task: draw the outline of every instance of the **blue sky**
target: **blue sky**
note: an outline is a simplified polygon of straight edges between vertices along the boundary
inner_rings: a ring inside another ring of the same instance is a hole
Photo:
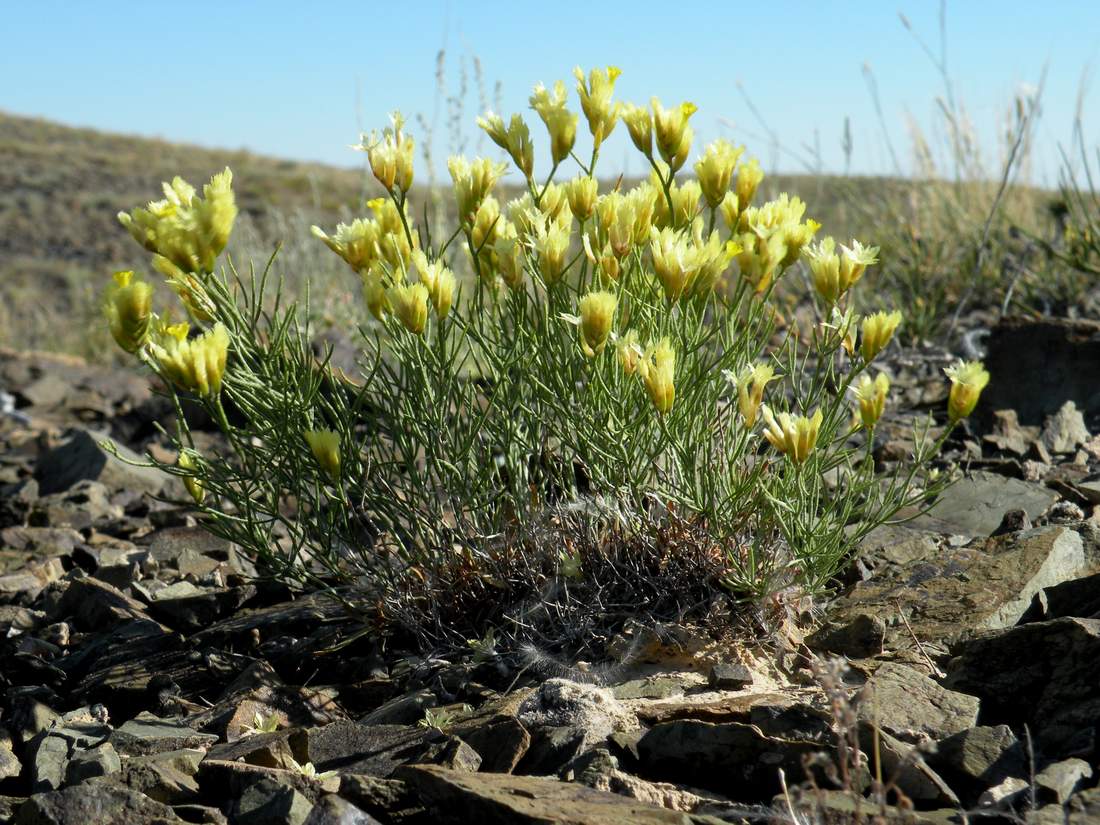
[[[912,117],[938,146],[935,97],[944,91],[935,67],[899,20],[901,10],[934,51],[939,51],[938,3],[931,0],[725,3],[480,2],[267,2],[109,3],[0,0],[5,35],[0,57],[0,110],[109,130],[345,165],[358,164],[362,157],[348,149],[360,130],[381,127],[392,108],[432,118],[436,108],[435,55],[444,47],[449,94],[457,93],[462,63],[470,76],[465,115],[469,154],[479,147],[473,120],[480,108],[471,64],[478,56],[490,102],[499,81],[503,113],[523,112],[541,139],[542,128],[526,102],[533,84],[570,78],[571,67],[615,64],[623,69],[616,97],[642,103],[655,93],[668,105],[688,98],[697,104],[697,144],[724,135],[746,144],[770,169],[798,172],[806,160],[776,149],[740,89],[790,153],[817,139],[826,171],[844,171],[841,137],[845,117],[850,118],[853,143],[852,172],[889,173],[892,167],[865,83],[864,63],[873,68],[888,128],[905,170],[911,169],[907,119]],[[1025,84],[1035,85],[1048,68],[1032,178],[1049,183],[1057,174],[1057,144],[1068,142],[1082,74],[1100,58],[1100,3],[1096,0],[1000,1],[956,0],[947,5],[947,60],[958,98],[964,102],[992,166],[996,159],[996,134],[1015,92]],[[605,172],[640,171],[621,126],[604,153]],[[450,143],[444,103],[438,107],[435,154],[444,159]],[[1100,117],[1086,117],[1086,136],[1100,141]],[[1100,92],[1086,86],[1086,115],[1097,110]]]

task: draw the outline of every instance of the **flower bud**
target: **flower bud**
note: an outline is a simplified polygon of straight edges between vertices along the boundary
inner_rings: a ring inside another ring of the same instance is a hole
[[[453,181],[453,187],[460,221],[465,229],[471,228],[482,202],[495,186],[506,170],[506,164],[496,163],[480,157],[471,163],[461,156],[452,156],[448,161],[448,168]]]
[[[764,174],[756,158],[752,158],[746,163],[741,163],[738,167],[735,192],[741,211],[743,211],[751,204],[760,183],[763,179]]]
[[[335,431],[326,429],[304,431],[303,435],[317,464],[332,482],[338,482],[340,477],[341,463],[341,457],[340,453],[341,443],[340,435]]]
[[[205,497],[205,489],[199,477],[193,473],[198,468],[195,459],[190,450],[184,449],[179,454],[177,462],[178,466],[189,473],[182,476],[184,486],[196,504],[201,506]]]
[[[697,161],[694,167],[702,193],[708,206],[713,209],[719,206],[728,193],[734,170],[741,155],[744,151],[744,147],[735,147],[724,139],[720,139],[707,146],[703,156]]]
[[[622,70],[609,65],[606,70],[595,68],[590,71],[587,84],[582,70],[579,66],[574,68],[573,73],[577,80],[576,88],[581,101],[581,106],[586,118],[593,138],[594,150],[598,151],[602,143],[611,133],[615,126],[620,104],[611,102],[615,82]]]
[[[794,417],[788,413],[773,414],[767,405],[761,405],[761,411],[765,425],[764,436],[774,448],[785,454],[796,465],[801,464],[806,460],[816,445],[823,416],[819,408],[811,417],[803,416]]]
[[[644,354],[639,342],[639,337],[636,330],[629,330],[626,334],[618,338],[615,345],[620,364],[627,375],[631,375],[635,373]]]
[[[179,387],[205,397],[211,397],[219,394],[226,364],[229,341],[229,335],[223,324],[218,323],[212,329],[193,339],[187,339],[188,324],[183,324],[163,328],[149,343],[149,350],[166,377]]]
[[[687,158],[693,136],[693,131],[688,124],[689,117],[696,112],[697,108],[693,103],[685,102],[671,109],[664,109],[655,96],[651,101],[656,142],[659,153],[674,173],[682,167]]]
[[[407,193],[412,184],[413,174],[414,140],[401,132],[405,121],[398,111],[390,115],[392,127],[385,130],[381,136],[373,132],[360,143],[356,148],[367,153],[370,167],[375,177],[387,191],[392,191],[395,186],[403,193]]]
[[[873,380],[865,372],[861,377],[860,382],[855,392],[859,407],[859,413],[862,426],[868,429],[873,428],[882,416],[890,387],[890,382],[887,374],[879,372]]]
[[[861,350],[864,360],[869,363],[888,345],[902,319],[902,313],[896,310],[889,313],[881,311],[866,317],[862,323],[862,331]]]
[[[551,138],[551,155],[555,166],[569,156],[574,144],[579,116],[566,108],[566,92],[564,83],[559,81],[554,84],[553,94],[541,83],[536,86],[529,102],[543,121]]]
[[[564,188],[570,210],[575,218],[582,223],[586,221],[592,216],[598,195],[598,183],[595,178],[584,176],[578,176],[567,183]]]
[[[606,291],[587,292],[579,301],[582,348],[587,356],[594,357],[603,351],[612,328],[613,317],[618,302],[615,295]]]
[[[535,235],[533,246],[539,262],[539,271],[547,285],[555,284],[561,277],[564,271],[570,240],[569,226],[543,216],[535,228]]]
[[[534,162],[534,149],[529,130],[522,117],[518,113],[512,116],[506,129],[503,120],[499,115],[489,112],[485,116],[477,119],[477,125],[484,130],[495,143],[509,153],[512,160],[528,180],[532,179]]]
[[[428,304],[430,296],[428,288],[422,282],[412,284],[398,284],[389,288],[387,296],[393,312],[401,323],[410,332],[419,336],[424,330],[427,322]]]
[[[659,343],[650,345],[638,364],[637,370],[643,382],[652,403],[659,413],[666,414],[672,407],[675,397],[674,377],[676,355],[669,338],[663,338]]]
[[[516,226],[510,222],[504,222],[503,226],[497,231],[493,249],[497,263],[498,273],[504,282],[512,289],[517,289],[523,284],[525,259],[522,242],[519,237]]]
[[[653,123],[651,114],[648,108],[628,103],[624,103],[621,110],[621,118],[626,125],[632,141],[638,150],[648,157],[652,157],[653,131]]]
[[[456,279],[454,273],[444,265],[443,261],[438,259],[429,264],[427,257],[422,251],[417,250],[413,255],[413,262],[418,271],[420,280],[428,290],[430,299],[437,316],[441,319],[447,316],[451,307],[456,286]]]
[[[738,392],[738,408],[747,428],[751,428],[755,425],[762,402],[765,389],[768,383],[776,379],[773,368],[767,364],[758,364],[747,368],[736,380],[736,384]]]
[[[876,262],[877,247],[866,247],[854,240],[851,248],[841,245],[841,253],[837,255],[835,240],[827,236],[820,242],[811,246],[806,253],[814,286],[819,294],[828,304],[833,305],[861,278],[867,266]]]
[[[104,308],[111,334],[120,347],[128,353],[136,353],[148,339],[152,317],[152,287],[143,281],[133,281],[133,271],[118,271],[113,275],[114,284],[107,290]]]
[[[951,382],[951,387],[948,400],[948,411],[950,423],[954,423],[967,417],[973,412],[979,400],[982,391],[989,383],[990,375],[981,361],[960,362],[944,369]]]

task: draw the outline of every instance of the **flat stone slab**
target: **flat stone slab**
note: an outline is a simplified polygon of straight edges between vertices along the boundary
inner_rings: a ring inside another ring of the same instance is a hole
[[[946,549],[936,558],[917,559],[909,564],[884,567],[870,579],[856,584],[830,608],[828,622],[806,640],[814,648],[861,658],[880,654],[884,649],[894,651],[916,649],[921,644],[931,644],[933,653],[943,654],[946,645],[985,630],[1010,627],[1024,615],[1040,591],[1082,575],[1090,568],[1080,534],[1066,527],[1053,526],[973,543],[963,548]]]
[[[1059,499],[1058,493],[1043,486],[987,472],[977,472],[953,484],[926,513],[909,522],[909,527],[975,537],[986,537],[999,527],[1006,512],[1016,509],[1022,509],[1032,521]]]

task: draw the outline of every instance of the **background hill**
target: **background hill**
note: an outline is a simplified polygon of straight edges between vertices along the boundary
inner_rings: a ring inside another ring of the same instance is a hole
[[[364,213],[366,200],[380,193],[365,171],[258,156],[246,151],[220,150],[65,126],[44,120],[0,114],[0,345],[77,353],[99,360],[114,354],[100,316],[98,298],[114,269],[149,270],[148,259],[117,222],[116,214],[159,197],[161,182],[179,174],[197,187],[226,166],[231,167],[241,213],[228,251],[238,266],[261,265],[280,244],[276,268],[295,292],[309,278],[315,319],[342,324],[362,320],[357,280],[309,231],[311,223],[331,228],[338,222]],[[960,295],[998,300],[1011,282],[1001,259],[1020,257],[1018,248],[985,255],[981,276],[975,280],[975,252],[993,203],[999,206],[987,243],[999,247],[1017,228],[1050,237],[1049,193],[1013,187],[998,201],[996,181],[976,180],[930,182],[899,179],[813,175],[766,176],[759,198],[768,198],[783,190],[801,196],[825,232],[841,239],[855,237],[883,248],[883,262],[869,277],[879,279],[883,300],[908,306],[907,333],[915,338],[933,334]],[[1028,298],[1033,282],[1048,291],[1055,278],[1033,266],[1036,273],[1015,287],[1014,299]],[[426,190],[417,186],[411,194],[415,218],[420,219]],[[498,195],[502,202],[519,193],[503,187]],[[1069,300],[1077,299],[1081,284],[1074,284]],[[989,288],[973,289],[976,280],[983,280]]]

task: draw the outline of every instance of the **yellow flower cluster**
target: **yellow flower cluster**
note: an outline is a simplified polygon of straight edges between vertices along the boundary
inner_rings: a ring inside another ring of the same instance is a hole
[[[129,213],[119,212],[118,219],[136,241],[149,251],[166,258],[185,273],[208,273],[213,271],[216,259],[226,246],[238,211],[232,189],[232,173],[228,168],[213,176],[199,197],[192,186],[178,176],[170,183],[163,184],[164,199],[151,202],[144,208],[136,208]]]
[[[148,343],[149,352],[156,361],[162,373],[179,388],[208,398],[219,394],[226,365],[229,342],[228,330],[219,322],[211,329],[194,338],[188,338],[189,324],[182,323],[175,325],[162,325],[151,337]]]
[[[148,338],[152,319],[152,287],[144,281],[133,281],[133,271],[118,271],[113,276],[114,283],[107,291],[104,309],[112,336],[121,348],[128,353],[135,353],[143,346]]]
[[[311,226],[311,233],[323,242],[362,277],[366,277],[377,264],[382,264],[391,269],[407,268],[413,250],[418,247],[416,235],[410,241],[404,230],[405,222],[392,200],[380,198],[371,200],[367,204],[374,216],[370,219],[358,218],[349,224],[339,223],[333,235],[329,235],[318,226]]]
[[[414,172],[413,161],[415,144],[413,138],[403,133],[404,119],[399,111],[391,115],[391,127],[386,129],[380,136],[372,132],[369,137],[365,137],[356,148],[367,153],[372,173],[387,191],[391,191],[395,188],[405,195],[412,186]]]

